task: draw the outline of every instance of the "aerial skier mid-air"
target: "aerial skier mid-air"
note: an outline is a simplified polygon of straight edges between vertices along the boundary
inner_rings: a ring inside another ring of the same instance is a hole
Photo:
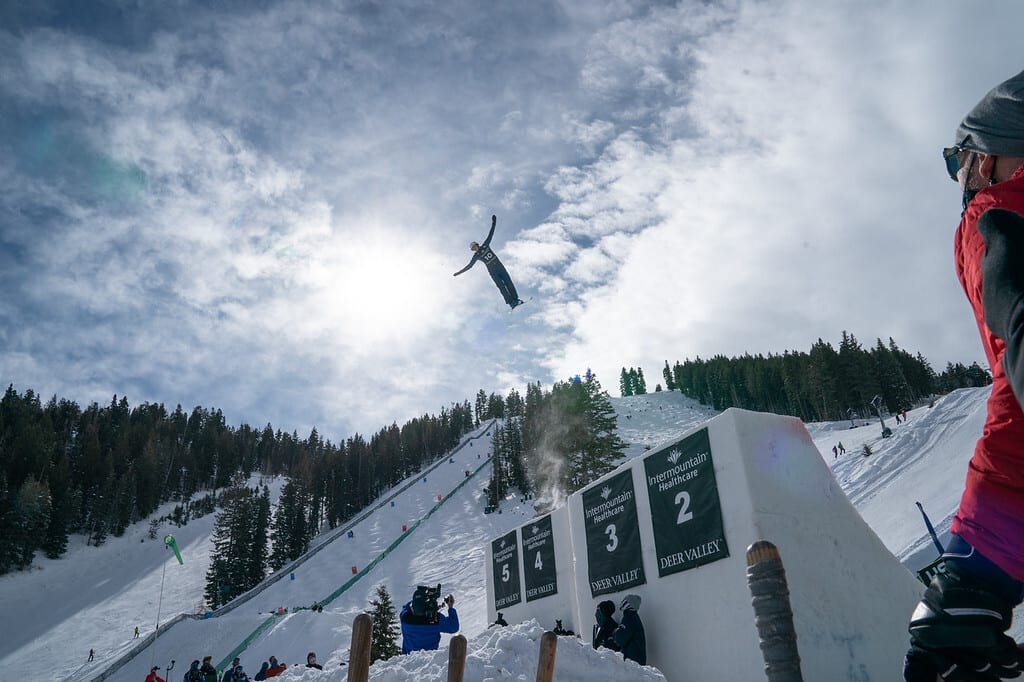
[[[487,237],[482,244],[472,241],[469,248],[475,253],[469,263],[462,269],[453,274],[457,276],[467,271],[474,266],[477,261],[483,261],[486,266],[491,277],[497,286],[506,303],[513,309],[524,302],[519,298],[515,287],[507,271],[489,245],[494,233],[496,224],[496,216],[492,215],[492,224]]]

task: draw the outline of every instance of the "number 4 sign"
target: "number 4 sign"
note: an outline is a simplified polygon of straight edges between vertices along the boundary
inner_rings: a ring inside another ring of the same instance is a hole
[[[524,562],[524,576],[527,602],[557,594],[556,568],[551,515],[536,520],[520,529]]]
[[[644,461],[652,518],[659,572],[661,577],[707,564],[729,556],[724,534],[720,503],[711,455],[709,436],[706,428],[687,437],[670,447],[648,456]]]

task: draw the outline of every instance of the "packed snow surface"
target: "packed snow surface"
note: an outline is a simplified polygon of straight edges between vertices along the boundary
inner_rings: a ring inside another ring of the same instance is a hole
[[[207,619],[184,619],[150,642],[156,623],[165,624],[181,614],[203,614],[202,598],[211,547],[212,514],[180,528],[162,526],[153,540],[144,521],[98,548],[85,546],[82,537],[72,537],[66,557],[55,561],[38,555],[31,570],[0,577],[0,601],[6,614],[0,623],[0,670],[18,670],[19,680],[93,680],[137,648],[138,652],[108,679],[141,682],[152,665],[176,664],[167,677],[178,682],[192,659],[211,654],[216,664],[245,643],[239,655],[251,678],[271,654],[292,667],[281,679],[344,680],[353,619],[367,609],[378,585],[386,585],[399,609],[418,584],[442,583],[442,591],[454,593],[464,636],[470,641],[466,680],[534,680],[540,634],[555,624],[530,622],[505,628],[488,628],[484,560],[486,542],[519,526],[535,514],[530,503],[510,495],[499,513],[483,515],[483,490],[489,474],[490,424],[484,424],[449,455],[384,495],[370,511],[341,528],[323,531],[310,556],[298,565],[282,569],[223,615]],[[881,439],[878,418],[806,425],[816,445],[852,503],[892,553],[915,571],[937,555],[914,502],[919,500],[944,538],[958,503],[968,461],[983,424],[988,388],[962,389],[909,413],[905,424],[886,419],[894,437]],[[629,444],[626,457],[637,457],[656,444],[685,435],[717,413],[675,392],[611,399],[619,418],[619,433]],[[639,680],[664,678],[613,653],[592,651],[588,642],[561,637],[556,658],[556,680]],[[437,652],[423,652],[376,664],[371,669],[372,680],[445,680],[448,635]],[[175,535],[185,563],[179,566],[160,540],[166,532]],[[295,666],[316,650],[324,672]],[[322,614],[303,609],[316,599],[325,605]],[[1018,613],[1012,633],[1020,640],[1024,628]],[[847,452],[835,459],[831,449],[841,441]],[[275,498],[283,481],[267,481]],[[90,649],[95,649],[95,660],[86,661]],[[135,625],[142,635],[133,640]]]

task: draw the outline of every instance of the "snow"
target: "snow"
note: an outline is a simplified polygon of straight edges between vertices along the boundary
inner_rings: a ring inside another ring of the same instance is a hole
[[[502,514],[482,514],[489,444],[486,425],[426,472],[384,494],[378,506],[350,525],[323,534],[314,553],[299,564],[281,569],[273,583],[240,598],[230,612],[214,618],[184,618],[150,642],[157,619],[163,625],[181,614],[199,614],[211,543],[212,515],[180,527],[160,527],[157,540],[149,539],[145,521],[97,549],[74,537],[67,556],[55,562],[38,556],[32,570],[0,577],[0,600],[6,614],[0,626],[0,670],[18,670],[21,680],[92,680],[109,671],[121,657],[138,647],[138,652],[107,679],[141,681],[151,666],[177,661],[169,679],[178,681],[191,660],[209,654],[219,664],[258,630],[239,655],[251,677],[271,654],[291,666],[304,661],[307,651],[316,651],[324,672],[294,666],[281,679],[344,680],[353,618],[367,609],[377,584],[385,583],[398,606],[408,599],[417,584],[441,583],[443,592],[453,592],[469,651],[466,679],[534,679],[539,633],[555,624],[529,622],[507,628],[488,628],[485,565],[487,541],[522,525],[534,515],[531,508],[512,496],[502,504]],[[887,423],[894,437],[882,440],[877,418],[851,429],[848,421],[806,425],[817,448],[851,502],[891,553],[915,571],[936,556],[914,501],[921,501],[940,534],[945,534],[958,503],[969,457],[983,422],[988,389],[963,389],[910,412],[906,424]],[[678,438],[717,413],[674,392],[611,399],[619,415],[620,433],[630,444],[626,456],[635,457],[662,442]],[[607,651],[596,652],[586,643],[562,637],[556,658],[556,679],[662,679]],[[439,652],[422,652],[372,666],[371,680],[444,680],[448,636],[444,636]],[[168,531],[176,536],[185,564],[179,566],[160,539]],[[836,461],[830,449],[841,439],[847,453]],[[325,606],[322,614],[299,609],[316,600]],[[1024,630],[1018,617],[1011,633],[1019,639]],[[90,647],[96,650],[95,661],[85,662]],[[269,482],[275,496],[283,481]],[[289,609],[281,616],[269,615],[280,607]],[[131,639],[137,624],[143,637]],[[865,443],[874,453],[863,457]],[[361,574],[353,581],[352,566]]]

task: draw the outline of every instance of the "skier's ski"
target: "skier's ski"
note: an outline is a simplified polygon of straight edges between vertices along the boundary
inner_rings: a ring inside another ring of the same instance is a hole
[[[529,297],[528,299],[520,299],[518,303],[514,306],[510,306],[509,314],[510,313],[522,305],[533,300],[533,297]]]

